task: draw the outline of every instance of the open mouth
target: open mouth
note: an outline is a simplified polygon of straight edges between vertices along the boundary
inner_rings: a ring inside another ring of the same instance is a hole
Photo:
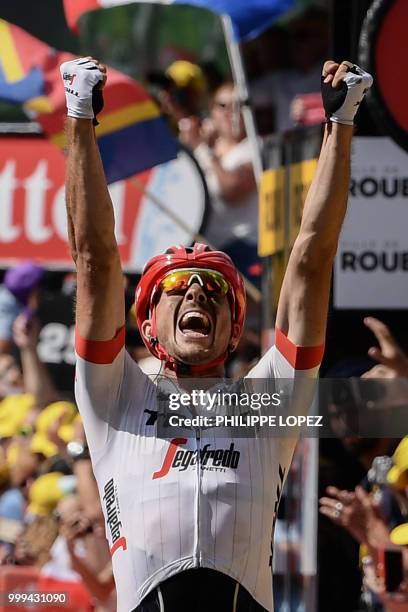
[[[185,335],[196,338],[209,336],[211,329],[211,322],[209,318],[205,313],[197,311],[188,311],[183,315],[179,321],[178,326],[181,332]]]

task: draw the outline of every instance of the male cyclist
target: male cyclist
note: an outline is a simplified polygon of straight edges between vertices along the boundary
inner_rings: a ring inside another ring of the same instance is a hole
[[[86,58],[64,64],[60,71],[73,77],[66,91],[68,111],[67,129],[68,147],[66,190],[70,246],[77,269],[76,397],[82,415],[106,521],[120,612],[254,611],[273,610],[270,542],[281,490],[296,445],[294,439],[221,439],[204,432],[195,437],[160,438],[157,434],[157,389],[125,352],[123,276],[114,231],[114,215],[95,138],[93,97],[106,83],[106,69],[95,60]],[[373,79],[353,64],[328,61],[324,64],[322,91],[328,118],[318,167],[306,201],[300,232],[290,256],[280,298],[276,324],[276,345],[265,354],[248,377],[297,379],[316,376],[323,352],[332,265],[346,208],[349,178],[350,150],[355,112]],[[245,293],[242,279],[228,256],[197,243],[192,248],[172,247],[147,263],[136,293],[137,322],[146,346],[163,361],[165,374],[182,388],[184,377],[223,377],[226,357],[238,345],[245,318]],[[299,405],[299,411],[307,411],[308,406]]]

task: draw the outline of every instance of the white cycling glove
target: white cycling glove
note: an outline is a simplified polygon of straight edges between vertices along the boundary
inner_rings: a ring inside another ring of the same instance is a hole
[[[82,119],[94,119],[94,123],[97,124],[95,117],[103,109],[103,98],[101,89],[95,87],[105,77],[98,68],[95,63],[88,58],[81,58],[61,64],[60,70],[63,81],[66,96],[67,112],[67,116]]]
[[[354,125],[354,118],[363,99],[373,82],[372,76],[356,65],[352,65],[338,88],[333,88],[331,83],[324,83],[324,77],[322,77],[322,84],[321,84],[323,103],[327,119],[333,122],[349,125]]]

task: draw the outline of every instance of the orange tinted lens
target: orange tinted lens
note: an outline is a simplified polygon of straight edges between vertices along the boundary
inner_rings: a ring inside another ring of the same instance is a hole
[[[217,272],[210,270],[177,270],[167,275],[160,283],[160,288],[166,293],[170,295],[186,291],[193,276],[198,275],[206,292],[211,293],[215,293],[219,295],[226,295],[229,289],[229,285],[223,276]]]
[[[205,289],[209,292],[218,294],[222,295],[226,295],[229,289],[229,285],[222,275],[215,272],[207,272],[200,277],[203,279]]]
[[[188,287],[188,283],[191,277],[191,272],[186,270],[172,272],[168,275],[162,280],[160,284],[160,288],[167,294],[175,294],[179,292],[186,291]]]

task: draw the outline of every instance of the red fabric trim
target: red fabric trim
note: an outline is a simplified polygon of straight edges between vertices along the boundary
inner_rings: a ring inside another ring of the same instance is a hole
[[[91,340],[82,338],[76,329],[75,344],[76,353],[83,359],[89,362],[97,364],[111,364],[125,344],[125,328],[124,326],[118,330],[114,338],[107,340]]]
[[[324,344],[319,346],[311,347],[297,346],[278,328],[276,328],[276,338],[275,343],[278,350],[292,366],[295,370],[304,370],[314,368],[321,364],[324,352]]]

